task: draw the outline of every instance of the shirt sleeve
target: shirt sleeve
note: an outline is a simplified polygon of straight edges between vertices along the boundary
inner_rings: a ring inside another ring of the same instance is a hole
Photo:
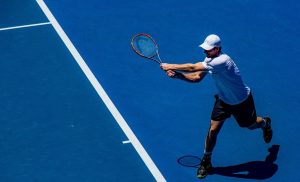
[[[222,72],[222,71],[226,70],[226,68],[227,56],[220,56],[218,57],[213,59],[207,58],[205,58],[205,59],[202,63],[204,67],[212,73]]]
[[[202,62],[201,62],[205,69],[208,69],[206,70],[210,71],[214,68],[208,63],[212,60],[211,59],[206,57],[204,61]]]

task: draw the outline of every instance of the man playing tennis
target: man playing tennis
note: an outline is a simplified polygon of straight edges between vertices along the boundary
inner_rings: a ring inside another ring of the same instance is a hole
[[[215,96],[215,103],[211,115],[210,127],[205,142],[204,154],[200,166],[197,171],[197,178],[205,178],[212,169],[211,158],[213,150],[217,140],[217,136],[225,120],[233,115],[240,127],[244,127],[253,130],[253,129],[262,128],[264,141],[267,143],[271,142],[272,136],[271,119],[268,117],[257,117],[253,98],[250,89],[243,81],[238,68],[232,59],[221,51],[221,39],[216,35],[212,34],[207,37],[199,47],[203,47],[206,57],[203,62],[199,62],[194,64],[189,63],[185,64],[169,64],[163,63],[160,65],[169,77],[179,79],[190,82],[199,82],[209,73],[211,74],[215,82],[219,94]]]

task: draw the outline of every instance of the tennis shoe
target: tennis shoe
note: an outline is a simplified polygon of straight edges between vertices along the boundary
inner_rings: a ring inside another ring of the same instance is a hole
[[[197,177],[201,179],[205,178],[212,170],[211,158],[209,157],[205,157],[205,155],[201,161],[200,166],[197,171]]]
[[[262,128],[263,132],[263,136],[265,143],[270,143],[270,142],[272,138],[273,133],[271,125],[271,119],[269,117],[265,117],[264,119],[266,123],[264,127]]]

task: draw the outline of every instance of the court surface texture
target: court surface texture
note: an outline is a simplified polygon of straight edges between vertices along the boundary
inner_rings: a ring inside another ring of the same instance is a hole
[[[211,1],[187,0],[183,1],[159,0],[148,1],[96,0],[87,1],[71,0],[3,0],[0,4],[0,66],[1,70],[0,99],[1,112],[0,117],[0,182],[88,182],[111,181],[164,181],[185,182],[200,181],[196,177],[196,171],[203,153],[204,141],[209,127],[210,117],[216,91],[211,75],[207,75],[203,81],[194,84],[167,77],[157,63],[140,57],[131,50],[130,44],[132,36],[138,33],[148,33],[157,41],[162,60],[169,63],[192,63],[203,61],[205,57],[202,49],[198,47],[208,34],[218,34],[222,40],[222,51],[232,57],[238,66],[245,82],[251,87],[258,115],[271,117],[274,135],[270,144],[264,144],[261,130],[251,130],[240,128],[233,118],[227,119],[219,135],[212,161],[215,168],[212,173],[202,180],[216,182],[247,181],[300,182],[300,175],[297,171],[299,165],[300,139],[299,130],[300,88],[299,69],[300,5],[298,1],[219,0]]]

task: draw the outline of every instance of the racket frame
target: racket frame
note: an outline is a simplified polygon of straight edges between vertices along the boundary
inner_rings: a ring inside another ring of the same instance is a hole
[[[162,61],[159,54],[158,50],[158,46],[154,39],[148,34],[144,33],[141,33],[134,35],[131,41],[131,46],[134,52],[138,54],[140,56],[144,58],[152,60],[158,63],[159,64],[163,63],[162,62]],[[139,51],[135,49],[134,44],[135,37],[136,38],[140,36],[145,36],[149,38],[154,44],[156,49],[156,53],[153,56],[149,57],[142,55]],[[155,57],[156,55],[158,59],[153,58]]]

